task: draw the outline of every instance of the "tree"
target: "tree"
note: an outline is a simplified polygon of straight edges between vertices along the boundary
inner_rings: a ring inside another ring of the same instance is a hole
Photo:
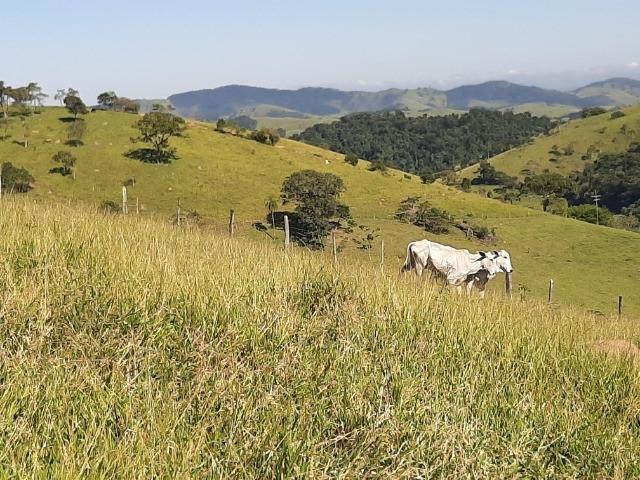
[[[67,95],[67,90],[63,89],[57,89],[55,94],[54,97],[55,100],[59,101],[61,106],[64,105],[64,99],[68,94]]]
[[[282,186],[281,197],[285,204],[290,202],[296,204],[295,213],[296,228],[293,238],[299,242],[312,248],[323,248],[323,241],[331,229],[342,226],[340,221],[350,219],[349,207],[339,202],[339,198],[345,189],[341,178],[331,173],[323,173],[312,170],[303,170],[294,173],[285,179]]]
[[[170,161],[175,155],[175,150],[170,148],[169,143],[170,138],[176,136],[181,136],[186,128],[185,120],[170,113],[158,112],[153,112],[146,114],[137,123],[137,127],[141,135],[136,140],[151,144],[152,147],[150,160],[155,163],[161,163]]]
[[[30,95],[26,87],[17,87],[19,88],[14,88],[9,91],[9,97],[13,100],[13,104],[18,107],[19,107],[22,113],[26,114],[29,112],[27,107],[30,97]]]
[[[224,132],[226,124],[226,122],[224,118],[218,118],[217,122],[216,123],[216,130],[219,132]]]
[[[113,110],[122,112],[127,113],[138,114],[140,109],[140,104],[135,101],[125,97],[117,97],[114,102],[113,106]]]
[[[51,170],[50,169],[50,173],[59,173],[64,176],[74,174],[74,180],[75,178],[75,173],[74,168],[76,163],[76,159],[70,152],[64,151],[60,151],[52,156],[52,160],[56,163],[61,165]]]
[[[508,176],[505,172],[499,171],[487,161],[481,161],[479,167],[478,174],[470,183],[477,185],[502,185],[506,187],[513,187],[517,185],[517,180],[513,177]]]
[[[374,171],[379,171],[383,173],[387,171],[387,166],[384,160],[381,159],[371,160],[368,170],[373,172]]]
[[[12,89],[10,86],[6,85],[4,81],[0,81],[0,107],[2,110],[5,120],[8,116],[8,106],[10,95]]]
[[[468,178],[463,178],[461,182],[460,187],[463,191],[468,192],[471,190],[471,180]]]
[[[555,195],[561,197],[563,197],[575,191],[577,187],[575,183],[569,178],[556,173],[548,172],[542,172],[544,173],[530,175],[524,178],[524,189],[533,193],[544,196]]]
[[[175,110],[175,107],[169,103],[154,103],[152,106],[152,111],[155,112],[161,112],[165,113],[170,112]]]
[[[273,196],[269,196],[265,202],[265,207],[268,211],[271,218],[272,229],[273,227],[275,230],[275,218],[274,213],[275,211],[278,207],[278,202],[277,198]]]
[[[4,162],[0,167],[0,173],[1,189],[3,193],[25,193],[33,188],[31,184],[35,181],[33,177],[26,169],[14,167],[12,163],[8,162]]]
[[[607,112],[606,108],[600,107],[589,107],[591,108],[586,108],[582,110],[581,114],[582,118],[588,118],[588,117],[600,115]]]
[[[97,97],[98,104],[105,108],[110,110],[114,108],[115,104],[118,99],[117,95],[112,91],[108,91],[100,94]]]
[[[611,211],[605,207],[600,206],[598,207],[592,204],[583,204],[581,205],[573,206],[569,208],[567,213],[569,217],[579,220],[594,224],[598,223],[601,225],[609,225],[612,219],[613,215]]]
[[[401,202],[398,209],[395,214],[395,218],[400,221],[406,223],[410,223],[422,228],[431,233],[438,234],[448,233],[450,228],[453,224],[453,218],[445,211],[434,207],[427,201],[421,201],[420,197],[409,197]]]
[[[27,92],[28,97],[28,101],[30,102],[32,109],[43,106],[44,100],[48,95],[43,92],[41,87],[35,82],[31,82],[25,87]]]
[[[275,131],[263,128],[257,131],[251,133],[250,138],[260,143],[268,145],[273,145],[277,144],[280,139],[279,135]]]
[[[80,97],[73,95],[69,95],[64,98],[64,103],[69,112],[74,115],[74,120],[77,120],[77,116],[80,114],[84,115],[88,113],[88,109]]]
[[[345,155],[344,161],[349,164],[353,166],[357,166],[359,160],[357,156],[351,152],[350,152]]]

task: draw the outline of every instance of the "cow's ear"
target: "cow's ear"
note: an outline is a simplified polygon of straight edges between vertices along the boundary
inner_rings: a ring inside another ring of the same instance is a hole
[[[480,251],[479,254],[481,258],[486,258],[486,252]]]
[[[499,251],[493,251],[493,252],[496,257],[500,256],[498,252]]]

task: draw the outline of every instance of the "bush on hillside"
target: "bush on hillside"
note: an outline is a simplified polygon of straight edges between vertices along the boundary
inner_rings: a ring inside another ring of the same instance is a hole
[[[427,201],[421,201],[420,197],[409,197],[401,202],[395,214],[395,218],[401,222],[408,223],[418,226],[431,233],[438,234],[448,233],[454,222],[452,217],[445,211],[434,207]]]
[[[2,194],[13,193],[25,193],[33,188],[31,184],[35,181],[33,176],[25,169],[16,167],[10,162],[5,162],[0,165]]]
[[[518,183],[516,178],[512,177],[501,171],[499,171],[487,161],[481,161],[480,164],[477,176],[470,182],[475,185],[502,185],[506,187],[515,187]]]
[[[292,229],[292,238],[300,244],[316,249],[324,248],[324,239],[332,229],[342,227],[342,221],[350,219],[349,207],[339,202],[339,197],[344,191],[344,184],[341,178],[331,173],[323,173],[312,170],[304,170],[293,173],[284,180],[280,194],[284,204],[291,203],[295,204],[295,229]]]
[[[69,152],[65,151],[59,151],[52,156],[52,162],[60,165],[59,167],[55,167],[49,170],[49,173],[55,173],[60,174],[64,176],[72,175],[74,173],[74,169],[76,162],[76,157]]]
[[[581,116],[583,119],[588,117],[600,115],[606,113],[607,111],[605,108],[601,107],[592,107],[588,108],[582,109]]]
[[[382,172],[383,173],[387,172],[388,169],[386,164],[384,160],[377,159],[379,160],[372,160],[370,164],[368,170],[373,172],[378,171]]]
[[[347,153],[345,156],[344,161],[349,164],[353,166],[355,166],[358,164],[359,160],[357,156],[355,154],[351,153]]]
[[[276,145],[280,139],[280,136],[274,131],[270,129],[262,128],[261,129],[251,133],[250,136],[251,139],[263,144],[270,145]]]
[[[626,115],[623,111],[617,110],[611,113],[610,119],[613,120],[626,116]]]
[[[600,206],[596,210],[596,206],[592,204],[583,204],[569,207],[567,214],[571,218],[572,218],[594,224],[598,223],[600,225],[608,225],[612,222],[613,213],[605,207]]]

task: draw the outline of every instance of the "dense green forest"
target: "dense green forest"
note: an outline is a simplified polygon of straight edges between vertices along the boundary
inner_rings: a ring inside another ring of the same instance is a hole
[[[438,172],[477,163],[480,159],[495,155],[526,142],[534,136],[549,131],[554,124],[547,117],[534,117],[527,113],[518,114],[480,109],[473,109],[469,112],[461,115],[407,117],[401,112],[360,113],[348,115],[331,124],[318,124],[297,135],[295,139],[343,153],[353,153],[361,158],[372,161],[381,161],[388,165],[409,172]]]
[[[586,166],[584,170],[575,177],[578,184],[580,200],[586,203],[591,201],[591,194],[598,192],[602,197],[601,204],[613,211],[625,213],[637,216],[640,220],[640,144],[636,143],[631,145],[627,152],[619,154],[605,154],[593,163]]]

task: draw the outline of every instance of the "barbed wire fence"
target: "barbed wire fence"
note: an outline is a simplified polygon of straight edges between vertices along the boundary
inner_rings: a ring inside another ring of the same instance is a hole
[[[180,228],[192,228],[218,235],[227,235],[231,237],[256,237],[256,232],[262,234],[275,244],[281,244],[286,252],[294,246],[310,251],[331,250],[332,264],[337,267],[340,256],[367,254],[370,260],[378,259],[380,269],[384,273],[386,256],[384,239],[380,235],[376,235],[367,242],[357,242],[353,231],[347,231],[335,228],[331,231],[328,240],[313,244],[306,241],[308,231],[290,222],[289,214],[282,212],[282,225],[274,224],[268,218],[270,214],[258,219],[238,219],[235,209],[230,209],[228,221],[225,222],[200,215],[183,207],[179,198],[176,203],[176,213],[172,215],[172,223]],[[357,215],[358,223],[362,225],[361,221],[397,220],[395,214],[380,214],[372,216]],[[555,289],[557,283],[553,280],[549,280],[547,295],[547,301],[550,306],[556,306]],[[530,215],[511,215],[504,217],[490,216],[491,220],[509,220],[529,218],[541,214],[535,211]],[[127,188],[123,186],[121,212],[125,215],[130,215]],[[624,300],[622,295],[618,295],[615,300],[618,320],[622,319],[624,314]],[[505,290],[509,298],[513,297],[512,276],[505,275]],[[135,215],[139,216],[142,209],[138,197],[135,197]],[[524,299],[523,288],[528,291],[527,286],[519,286],[520,298]],[[594,310],[594,314],[603,314]]]

